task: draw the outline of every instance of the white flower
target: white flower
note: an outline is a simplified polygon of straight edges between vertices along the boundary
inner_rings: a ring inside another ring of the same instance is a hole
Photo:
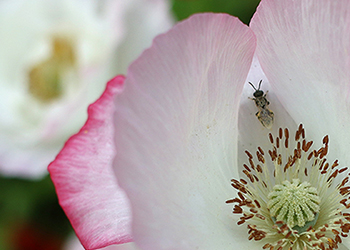
[[[0,5],[0,159],[0,170],[2,174],[29,177],[39,177],[47,173],[46,168],[63,145],[64,141],[81,127],[86,118],[87,105],[93,101],[102,93],[106,81],[118,73],[125,73],[128,64],[146,47],[150,45],[153,37],[171,26],[172,20],[169,14],[167,2],[162,0],[106,0],[36,0],[30,1],[19,0],[15,1],[2,1]]]

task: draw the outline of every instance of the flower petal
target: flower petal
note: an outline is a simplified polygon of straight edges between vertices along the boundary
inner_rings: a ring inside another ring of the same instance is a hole
[[[250,24],[258,39],[257,54],[262,67],[272,87],[282,104],[298,124],[302,122],[306,128],[308,136],[319,143],[324,135],[329,134],[331,145],[330,152],[333,156],[329,158],[334,160],[336,154],[342,164],[349,164],[350,158],[348,151],[350,144],[350,135],[349,130],[350,118],[349,114],[350,104],[350,38],[349,34],[350,26],[350,1],[310,0],[263,0]]]
[[[114,57],[115,69],[117,73],[125,73],[130,63],[135,60],[144,49],[150,46],[152,41],[155,36],[166,31],[172,27],[174,23],[174,21],[170,11],[170,2],[167,0],[129,0],[122,3],[125,6],[126,20],[124,23],[125,27],[124,26],[125,33],[122,41],[118,48],[117,55]]]
[[[85,249],[81,244],[77,237],[75,235],[71,235],[73,236],[70,236],[66,243],[64,245],[63,249],[66,250],[83,250]],[[115,245],[110,245],[106,247],[97,249],[95,250],[139,250],[133,242],[130,243],[121,244]]]
[[[119,187],[113,174],[111,166],[112,161],[115,151],[112,140],[113,129],[112,122],[112,114],[114,109],[112,101],[115,96],[120,93],[124,80],[124,76],[118,76],[109,82],[105,91],[99,100],[98,100],[88,108],[88,120],[79,133],[71,137],[53,162],[49,165],[49,171],[56,188],[60,204],[70,220],[72,225],[85,248],[90,249],[103,247],[112,244],[131,242],[130,225],[131,216],[128,201],[124,193]]]
[[[247,162],[247,156],[245,152],[247,150],[252,153],[256,151],[258,146],[266,150],[271,149],[271,144],[268,138],[268,134],[271,133],[277,135],[279,127],[283,128],[287,127],[292,132],[297,129],[297,125],[290,115],[281,104],[273,89],[272,90],[269,82],[261,68],[260,64],[257,57],[254,57],[246,82],[244,86],[241,98],[239,110],[238,129],[239,127],[238,148],[238,165],[239,169],[243,170],[243,164]],[[273,125],[271,129],[265,128],[256,117],[258,110],[254,101],[248,98],[253,98],[254,89],[247,83],[250,82],[257,88],[262,79],[261,87],[270,103],[268,108],[278,115],[275,115]],[[240,175],[244,175],[241,171]]]
[[[118,180],[130,199],[133,212],[133,238],[138,246],[143,249],[224,249],[228,246],[237,246],[241,232],[232,218],[232,206],[225,205],[225,200],[232,197],[231,178],[237,172],[236,165],[238,106],[242,89],[250,67],[255,47],[255,38],[251,31],[236,18],[225,14],[198,14],[177,25],[169,32],[156,38],[152,47],[144,52],[129,68],[124,91],[116,100],[115,126],[117,155],[114,163],[114,167]]]

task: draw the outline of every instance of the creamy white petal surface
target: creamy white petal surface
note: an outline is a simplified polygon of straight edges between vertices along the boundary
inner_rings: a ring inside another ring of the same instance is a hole
[[[251,22],[251,27],[257,37],[258,42],[256,54],[274,93],[286,112],[275,112],[276,116],[286,117],[286,113],[292,117],[296,124],[303,123],[306,128],[308,138],[314,140],[316,145],[320,145],[322,137],[329,134],[330,146],[328,157],[329,162],[338,159],[341,166],[350,166],[350,156],[348,152],[350,145],[350,115],[350,73],[349,69],[350,61],[350,37],[349,33],[350,25],[350,1],[328,1],[306,0],[297,1],[281,0],[264,0],[260,5]],[[350,246],[348,238],[343,238],[343,247]]]
[[[231,209],[224,201],[233,194],[229,186],[230,177],[236,174],[236,162],[238,105],[243,85],[249,70],[255,47],[255,39],[248,27],[244,25],[236,18],[223,14],[205,14],[194,16],[176,26],[169,32],[156,38],[152,47],[144,52],[129,68],[123,93],[116,98],[115,130],[116,136],[115,140],[117,153],[114,167],[119,184],[125,189],[131,201],[133,223],[133,239],[141,249],[222,249],[228,246],[237,247],[237,243],[231,234],[245,234],[232,222]],[[241,247],[249,242],[242,242]]]
[[[258,39],[257,56],[274,92],[286,110],[293,118],[297,124],[302,122],[307,129],[309,138],[319,140],[326,134],[330,135],[331,150],[330,155],[339,159],[342,165],[350,166],[350,155],[348,151],[350,144],[349,126],[350,122],[350,44],[350,1],[328,1],[306,0],[299,1],[279,0],[262,1],[251,23],[251,27]]]
[[[0,170],[2,174],[37,178],[47,173],[46,168],[67,138],[81,127],[87,116],[86,111],[87,105],[97,99],[102,92],[107,81],[118,73],[124,73],[127,66],[142,50],[151,44],[152,38],[170,27],[172,22],[167,1],[135,0],[131,1],[119,0],[100,1],[94,0],[36,0],[30,1],[18,0],[16,1],[1,1],[0,6],[0,75]],[[141,6],[145,6],[143,15],[139,15],[138,23],[134,25],[135,13]],[[153,13],[152,21],[147,17]],[[129,39],[138,40],[137,44]],[[47,90],[46,86],[53,87]],[[140,33],[140,28],[145,33]]]
[[[78,239],[75,235],[71,235],[65,244],[65,247],[64,245],[63,250],[83,250],[85,249],[81,244]],[[111,245],[103,248],[95,249],[98,250],[138,250],[138,249],[134,243],[125,243],[127,244]]]
[[[280,102],[276,94],[269,83],[269,81],[262,70],[259,62],[256,56],[255,56],[252,63],[247,79],[244,86],[240,102],[238,124],[239,131],[238,140],[238,164],[238,168],[242,170],[243,168],[243,164],[247,162],[247,157],[245,150],[252,152],[255,152],[258,146],[265,148],[270,148],[271,145],[268,139],[268,134],[276,132],[279,127],[287,127],[293,132],[298,126],[288,112]],[[265,128],[256,117],[258,110],[254,101],[248,98],[253,98],[254,89],[247,83],[250,82],[257,86],[262,79],[261,89],[265,94],[267,93],[266,97],[270,103],[268,108],[274,112],[274,122],[272,128],[270,129]]]

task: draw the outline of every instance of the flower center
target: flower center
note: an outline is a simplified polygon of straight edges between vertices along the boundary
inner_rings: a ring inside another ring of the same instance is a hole
[[[328,152],[328,136],[323,137],[323,146],[317,150],[310,149],[314,142],[305,140],[305,129],[300,125],[291,144],[288,129],[279,129],[279,135],[275,138],[270,132],[269,139],[272,145],[272,149],[268,151],[268,158],[260,146],[256,152],[256,161],[250,152],[246,151],[248,158],[249,164],[244,164],[243,175],[246,177],[239,180],[232,179],[232,187],[237,190],[238,197],[225,201],[229,204],[234,203],[233,213],[241,215],[237,223],[238,225],[247,224],[249,240],[262,241],[262,249],[279,250],[285,249],[287,250],[336,249],[342,241],[342,237],[347,237],[350,231],[350,213],[346,211],[350,208],[349,198],[350,192],[350,186],[347,185],[349,178],[346,174],[348,167],[338,168],[338,159],[331,165],[327,162],[325,157]]]
[[[312,185],[304,180],[303,184],[299,179],[293,179],[292,183],[287,180],[283,181],[282,184],[275,185],[272,192],[269,193],[267,206],[270,211],[271,215],[275,221],[281,221],[286,224],[291,228],[296,229],[295,226],[299,226],[296,228],[303,228],[307,222],[311,222],[315,220],[315,215],[319,212],[320,206],[319,208],[320,199],[317,193],[316,188],[310,186]]]
[[[54,100],[58,98],[63,94],[63,90],[62,83],[64,75],[69,72],[69,70],[73,68],[76,60],[75,55],[72,44],[66,39],[55,37],[52,42],[52,53],[50,57],[34,66],[29,72],[29,92],[38,100],[42,102],[48,102]]]

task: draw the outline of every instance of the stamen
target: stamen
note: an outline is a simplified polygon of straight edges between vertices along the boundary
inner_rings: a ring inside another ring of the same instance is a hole
[[[283,128],[279,128],[279,139],[282,139],[283,134],[282,129]]]
[[[285,133],[285,148],[287,149],[288,148],[289,140],[289,131],[286,127],[284,131]]]
[[[269,133],[269,137],[271,145],[272,144],[274,144],[274,142],[273,137],[271,133]]]
[[[246,150],[249,164],[243,164],[243,178],[238,180],[232,179],[232,187],[238,191],[238,197],[225,201],[229,204],[233,204],[233,214],[240,214],[237,225],[247,224],[249,240],[260,241],[265,238],[269,243],[264,242],[262,249],[278,250],[287,249],[300,249],[304,250],[319,249],[336,249],[342,241],[342,237],[348,237],[350,230],[350,212],[345,212],[350,206],[350,195],[349,176],[344,174],[348,171],[348,167],[338,168],[339,164],[337,158],[332,165],[328,163],[326,157],[328,153],[329,138],[327,134],[322,140],[323,145],[318,149],[312,149],[313,141],[307,141],[304,127],[300,124],[293,139],[290,135],[289,130],[280,128],[276,138],[269,132],[268,139],[272,145],[271,149],[264,149],[258,147],[255,155]],[[336,183],[337,177],[343,177]],[[265,156],[264,150],[269,153]]]

